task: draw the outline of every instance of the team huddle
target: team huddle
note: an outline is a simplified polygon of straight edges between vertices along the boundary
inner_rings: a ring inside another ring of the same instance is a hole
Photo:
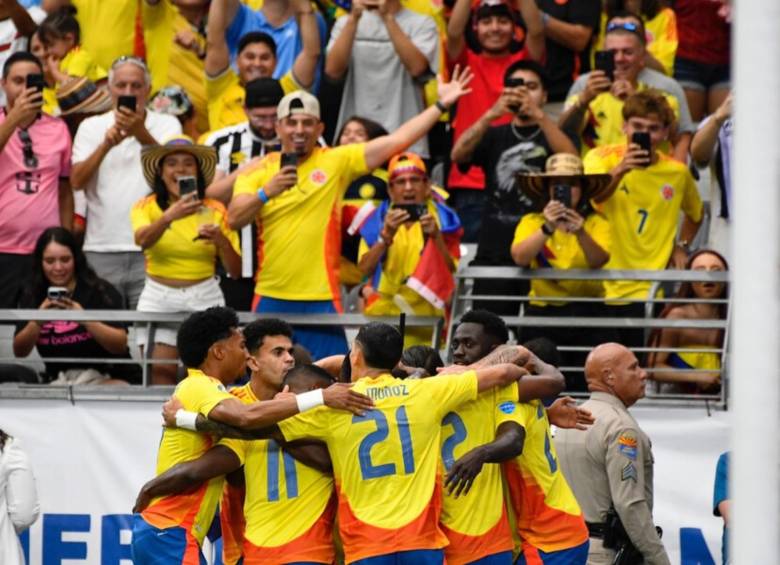
[[[555,398],[565,386],[561,373],[526,347],[506,345],[508,332],[499,317],[486,312],[472,311],[463,316],[452,339],[454,364],[433,376],[402,363],[403,337],[393,326],[375,322],[360,328],[349,355],[326,358],[313,365],[294,365],[291,327],[279,319],[261,319],[240,330],[234,311],[219,307],[193,314],[178,331],[178,346],[188,373],[163,409],[166,424],[159,447],[156,477],[142,488],[134,509],[132,555],[135,563],[205,563],[200,547],[219,508],[224,564],[336,563],[342,556],[346,564],[395,564],[538,563],[585,564],[588,552],[588,531],[580,508],[560,469],[550,433],[550,423],[569,428],[590,422],[587,414],[561,399],[546,408],[541,399]],[[244,374],[246,365],[252,373],[248,384],[226,391],[226,386]]]

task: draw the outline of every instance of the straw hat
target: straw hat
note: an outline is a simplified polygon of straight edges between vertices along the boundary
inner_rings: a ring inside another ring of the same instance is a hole
[[[585,174],[582,161],[578,156],[564,153],[559,153],[551,156],[546,160],[545,173],[520,173],[516,175],[519,189],[537,203],[546,203],[549,199],[549,192],[548,188],[551,184],[576,182],[582,189],[581,203],[591,200],[602,201],[608,198],[615,189],[608,190],[612,177],[608,174]]]
[[[144,176],[149,186],[153,188],[155,176],[161,171],[161,162],[166,156],[177,153],[186,153],[194,156],[207,186],[212,182],[215,172],[217,161],[216,151],[213,147],[194,144],[191,138],[184,135],[180,135],[171,138],[161,145],[143,147],[141,154],[141,159]]]
[[[88,114],[97,114],[106,112],[112,108],[112,101],[105,89],[99,88],[92,82],[84,77],[77,77],[64,83],[57,88],[56,95],[58,105],[61,111],[61,115],[67,115],[79,113]]]

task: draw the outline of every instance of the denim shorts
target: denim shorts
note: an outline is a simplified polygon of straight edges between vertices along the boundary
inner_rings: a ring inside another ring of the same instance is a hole
[[[679,57],[676,57],[674,67],[674,77],[683,88],[690,90],[706,91],[711,89],[726,88],[730,88],[730,65],[718,65],[703,63]]]

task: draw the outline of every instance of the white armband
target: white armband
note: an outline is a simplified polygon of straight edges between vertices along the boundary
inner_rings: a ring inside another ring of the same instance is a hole
[[[323,389],[317,389],[296,395],[296,400],[299,412],[302,413],[313,408],[324,405]]]
[[[198,413],[194,412],[186,411],[182,409],[178,409],[175,416],[176,422],[176,426],[179,428],[185,429],[193,431],[197,431],[196,424]]]

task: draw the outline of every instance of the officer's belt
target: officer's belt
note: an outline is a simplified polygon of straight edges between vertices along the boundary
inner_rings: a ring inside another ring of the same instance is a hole
[[[586,522],[586,525],[589,532],[589,537],[603,539],[605,534],[606,524],[604,523],[590,523]]]

